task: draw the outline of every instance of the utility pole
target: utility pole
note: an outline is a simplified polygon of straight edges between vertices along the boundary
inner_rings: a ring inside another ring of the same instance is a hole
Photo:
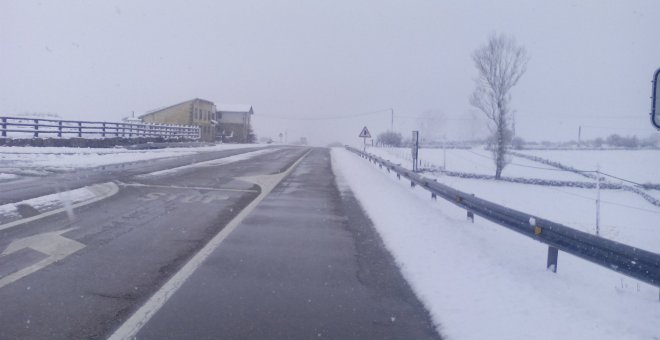
[[[583,127],[579,126],[578,135],[578,140],[577,145],[578,143],[578,149],[581,145],[581,128]]]
[[[601,179],[600,170],[600,166],[598,163],[596,172],[597,178],[597,183],[596,181],[597,186],[597,190],[596,209],[596,235],[599,235],[600,214],[600,185]]]
[[[442,140],[443,158],[443,170],[446,170],[446,137],[444,134]]]

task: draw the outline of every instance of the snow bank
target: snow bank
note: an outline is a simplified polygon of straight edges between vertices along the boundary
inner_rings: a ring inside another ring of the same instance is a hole
[[[64,171],[79,168],[85,168],[122,163],[194,154],[198,153],[250,147],[258,147],[254,144],[221,144],[213,146],[180,148],[170,148],[146,150],[129,150],[121,148],[90,148],[48,147],[0,147],[0,171],[10,173],[23,173],[27,170],[39,170]]]
[[[340,187],[351,189],[367,212],[413,289],[429,310],[441,334],[450,339],[476,339],[495,338],[518,339],[607,339],[660,338],[660,309],[658,301],[658,288],[649,286],[564,253],[560,253],[557,274],[545,271],[547,246],[477,217],[474,224],[466,222],[464,211],[443,200],[432,201],[428,192],[420,188],[410,189],[408,181],[400,180],[343,149],[332,149],[333,167]]]

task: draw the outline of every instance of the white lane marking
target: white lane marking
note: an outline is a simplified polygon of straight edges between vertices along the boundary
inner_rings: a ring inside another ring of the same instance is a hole
[[[60,235],[74,229],[69,227],[69,229],[39,234],[12,241],[9,245],[0,255],[0,257],[5,256],[25,248],[30,248],[49,256],[40,261],[22,269],[12,273],[0,279],[0,288],[1,288],[22,278],[63,259],[81,249],[85,247],[85,245],[74,240],[62,236]]]
[[[110,336],[107,340],[134,339],[138,332],[143,327],[209,256],[243,220],[275,187],[280,181],[290,174],[293,170],[311,151],[311,150],[302,156],[284,172],[278,174],[248,177],[241,177],[240,179],[252,182],[259,185],[262,189],[261,193],[241,211],[215,236],[196,254],[175,274],[143,305]]]
[[[43,213],[38,215],[4,224],[0,225],[0,230],[4,230],[16,226],[33,221],[62,212],[102,200],[115,194],[119,191],[119,187],[114,182],[106,182],[108,183],[97,184],[86,187],[88,190],[94,193],[95,197],[75,204]]]
[[[274,152],[281,150],[277,148],[273,148],[271,149],[267,149],[248,152],[223,158],[186,165],[169,169],[162,170],[140,175],[134,176],[134,178],[147,178],[157,176],[161,176],[171,174],[183,170],[194,168],[215,166],[227,164],[239,161],[244,160],[250,159],[257,156]]]
[[[131,183],[124,183],[118,181],[118,184],[123,187],[149,187],[171,189],[184,189],[199,190],[218,191],[241,192],[258,192],[258,190],[244,189],[217,188],[203,187],[176,186],[174,185],[155,185],[151,184]]]
[[[190,194],[192,193],[170,192],[150,192],[138,197],[137,199],[143,201],[149,201],[160,200],[166,202],[177,201],[183,203],[199,203],[208,204],[213,203],[217,201],[224,201],[229,199],[230,197],[226,195],[222,195],[215,192],[210,192],[202,194],[198,193]]]

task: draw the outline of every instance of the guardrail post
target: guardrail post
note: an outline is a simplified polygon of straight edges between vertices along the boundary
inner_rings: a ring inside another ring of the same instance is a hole
[[[7,118],[2,118],[2,137],[6,137],[7,135],[7,130],[6,132],[7,126]]]
[[[39,122],[36,118],[34,121],[35,126],[34,124],[34,136],[35,138],[38,137],[39,133],[38,131],[39,129],[38,130],[39,125],[38,127]]]
[[[555,273],[557,272],[558,252],[558,248],[551,246],[548,247],[547,265],[547,269],[550,270]]]
[[[81,138],[82,138],[82,122],[78,122],[78,137]]]

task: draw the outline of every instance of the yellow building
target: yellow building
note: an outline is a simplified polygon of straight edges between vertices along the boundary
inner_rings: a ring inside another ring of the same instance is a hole
[[[200,139],[204,141],[215,141],[217,132],[216,126],[220,117],[220,113],[216,111],[216,106],[212,101],[197,98],[163,108],[157,109],[144,114],[138,117],[144,122],[149,123],[183,125],[190,125],[199,126],[201,135]]]

